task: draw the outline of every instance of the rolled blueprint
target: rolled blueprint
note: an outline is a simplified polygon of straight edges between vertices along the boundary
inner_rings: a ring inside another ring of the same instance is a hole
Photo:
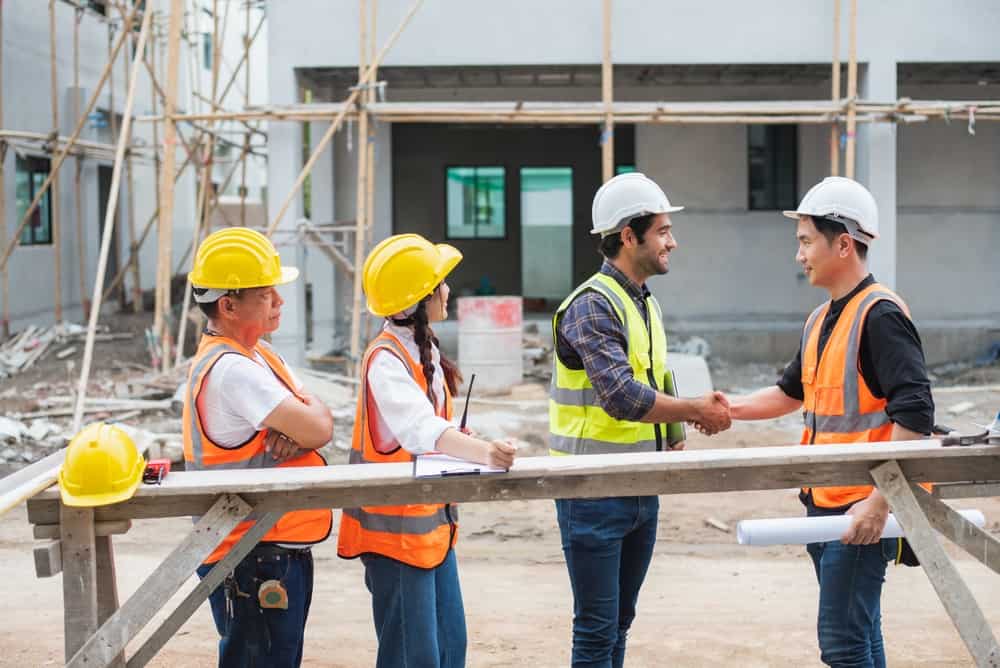
[[[803,544],[839,540],[848,529],[851,522],[851,515],[826,516],[744,520],[737,523],[737,539],[739,544],[744,545],[762,546],[781,544]],[[905,535],[893,514],[889,514],[882,538],[897,538]],[[984,514],[979,510],[960,510],[959,513],[967,520],[981,528],[985,525]]]

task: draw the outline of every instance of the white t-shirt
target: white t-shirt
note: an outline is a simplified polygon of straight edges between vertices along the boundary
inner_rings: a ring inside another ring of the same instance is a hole
[[[263,428],[263,420],[283,401],[293,394],[269,367],[263,357],[255,351],[255,360],[240,354],[226,354],[220,357],[210,371],[198,397],[198,411],[206,434],[212,442],[223,447],[235,447],[248,441]],[[289,373],[297,389],[302,386],[289,368]]]

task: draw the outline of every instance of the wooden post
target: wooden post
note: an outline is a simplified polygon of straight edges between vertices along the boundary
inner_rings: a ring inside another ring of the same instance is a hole
[[[61,194],[58,179],[52,180],[50,201],[51,227],[50,232],[53,250],[54,310],[54,318],[57,323],[62,321],[62,268],[60,223],[59,218]],[[59,101],[57,76],[55,0],[50,0],[49,4],[50,50],[50,90],[53,133],[57,138],[60,134],[59,117],[58,111]]]
[[[367,162],[369,137],[367,108],[368,94],[366,90],[362,94],[362,104],[358,113],[358,133],[356,203],[356,223],[354,257],[354,267],[362,267],[364,262],[368,227],[367,212],[368,201],[369,173]],[[360,373],[361,357],[360,324],[363,313],[362,308],[362,277],[359,271],[354,273],[352,285],[353,291],[350,339],[350,355],[353,377]],[[367,5],[366,0],[359,0],[360,37],[358,90],[362,90],[366,59],[368,26]],[[370,76],[369,83],[375,79]]]
[[[114,24],[108,23],[108,40],[109,60],[112,64],[108,84],[108,100],[109,116],[108,120],[111,136],[115,142],[119,134],[118,117],[115,107],[115,65],[118,57],[111,57],[111,47],[115,28]],[[120,309],[124,309],[126,301],[126,292],[124,284],[117,293]],[[123,20],[123,37],[130,34],[128,22]],[[119,251],[118,244],[111,252],[118,255]],[[116,198],[115,205],[116,212],[119,203]],[[110,208],[110,199],[106,206]],[[126,59],[126,67],[128,66]]]
[[[614,176],[614,127],[613,104],[613,68],[611,55],[612,17],[612,0],[603,0],[602,26],[603,30],[602,75],[602,99],[605,111],[604,126],[601,135],[602,165],[602,182],[606,182]]]
[[[246,226],[246,200],[247,190],[246,181],[248,153],[251,141],[251,134],[249,126],[244,136],[244,145],[241,163],[240,196],[240,226]],[[250,61],[249,57],[251,44],[250,29],[250,14],[251,6],[248,1],[245,6],[244,58],[245,63],[244,100],[244,108],[249,107],[250,75]]]
[[[76,128],[64,146],[50,166],[50,173],[37,192],[28,207],[0,259],[0,269],[5,269],[14,248],[18,245],[21,233],[37,209],[42,198],[48,190],[55,176],[76,143],[89,114],[92,110],[109,75],[112,62],[108,61],[84,111],[78,119]],[[124,42],[126,36],[124,32],[116,43],[112,56],[118,53]],[[134,17],[136,10],[130,15]]]
[[[5,163],[7,147],[7,143],[0,138],[0,247],[7,247],[7,239],[6,204],[5,189]],[[10,336],[9,319],[9,290],[8,273],[5,262],[0,270],[0,294],[2,294],[2,317],[0,317],[0,334],[5,341]],[[4,99],[3,88],[3,6],[3,2],[0,0],[0,128],[4,128],[3,103]]]
[[[132,278],[132,294],[133,312],[139,314],[142,310],[142,299],[141,276],[138,252],[133,252],[137,245],[136,230],[135,201],[135,186],[132,155],[131,151],[127,151],[126,156],[127,199],[129,240],[130,252],[127,265],[131,268]],[[128,60],[124,59],[126,91],[130,86],[131,76],[129,72]],[[124,27],[129,33],[133,50],[136,46],[135,35],[130,23],[126,23]],[[124,15],[124,7],[120,6],[120,10]]]
[[[81,304],[84,313],[89,312],[90,301],[86,294],[86,250],[87,246],[82,213],[83,206],[82,199],[82,182],[83,160],[82,156],[76,156],[75,163],[74,190],[74,211],[78,256]],[[83,15],[83,8],[77,8],[75,12],[73,43],[74,79],[73,112],[74,117],[79,118],[80,112],[79,50],[79,35],[80,25]]]
[[[103,229],[101,247],[93,293],[93,302],[91,308],[74,414],[73,433],[79,430],[82,419],[93,352],[94,340],[100,308],[107,262],[114,225],[122,166],[126,146],[130,140],[132,115],[138,79],[138,70],[151,25],[153,12],[146,11],[144,17],[136,52],[132,65],[131,80],[123,113],[123,122],[118,141],[106,215]]]
[[[840,39],[840,30],[841,0],[833,0],[834,8],[833,51],[831,75],[832,79],[831,92],[831,99],[835,102],[840,101],[840,59],[839,55]],[[839,120],[834,118],[830,128],[830,175],[835,176],[839,175]]]
[[[176,112],[176,100],[178,85],[178,64],[183,14],[183,0],[172,0],[167,42],[167,64],[166,99],[164,103],[165,128],[164,133],[164,154],[160,182],[160,207],[158,249],[158,285],[156,310],[154,318],[154,330],[161,338],[161,370],[166,371],[169,367],[170,354],[169,343],[169,330],[165,323],[170,307],[170,273],[172,261],[172,234],[176,137],[176,122],[172,117]]]
[[[917,501],[933,527],[939,532],[996,573],[1000,574],[1000,541],[988,532],[965,519],[962,515],[919,486],[911,484],[911,488]]]
[[[857,0],[850,0],[849,49],[848,77],[847,86],[848,105],[847,116],[847,136],[845,156],[845,176],[853,179],[855,174],[856,126],[857,76],[857,59],[856,55],[857,31]]]
[[[116,571],[114,559],[113,539],[111,535],[97,535],[95,530],[96,565],[98,625],[103,625],[117,610],[119,606]],[[125,668],[124,651],[122,651],[108,664],[109,668]]]
[[[67,661],[79,650],[98,628],[98,608],[96,554],[93,509],[61,506],[60,515],[60,540],[62,549],[64,621],[64,652]]]
[[[871,469],[871,476],[890,506],[926,574],[975,662],[979,667],[1000,665],[1000,649],[989,625],[970,590],[945,552],[916,499],[912,490],[898,463],[893,459]]]

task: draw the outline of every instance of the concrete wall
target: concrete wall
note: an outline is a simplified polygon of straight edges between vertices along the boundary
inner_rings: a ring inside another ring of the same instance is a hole
[[[3,34],[3,89],[0,93],[4,111],[3,129],[49,133],[52,129],[50,82],[49,25],[47,3],[5,3]],[[98,166],[113,164],[110,160],[85,159],[81,174],[81,202],[78,208],[74,194],[75,157],[66,160],[58,177],[59,225],[61,232],[61,284],[65,319],[80,321],[86,319],[80,307],[82,297],[91,298],[103,223],[98,214]],[[12,327],[16,329],[28,323],[44,325],[53,322],[55,249],[52,245],[17,248],[8,262]],[[57,68],[60,132],[68,137],[75,127],[73,76],[73,43],[74,9],[67,4],[56,2]],[[108,33],[106,24],[87,12],[80,23],[80,110],[84,107],[107,61]],[[173,267],[177,266],[193,233],[194,181],[190,174],[176,184],[173,257]],[[135,227],[138,233],[155,210],[156,180],[151,162],[134,160]],[[11,239],[18,224],[15,191],[16,152],[9,150],[4,163],[7,240]],[[129,242],[128,183],[123,172],[119,211],[119,264],[126,262]],[[140,255],[141,287],[146,291],[155,284],[156,252],[155,229]],[[114,71],[114,107],[120,115],[126,99],[125,75],[128,67],[124,47]],[[152,113],[150,84],[143,68],[137,90],[135,113],[141,115]],[[152,144],[152,129],[150,124],[134,125],[135,140]],[[108,132],[85,126],[80,139],[105,142]],[[78,249],[82,244],[85,256],[85,282],[81,285]],[[97,110],[107,110],[110,104],[107,85],[97,103]],[[77,233],[77,213],[83,229],[82,239]],[[48,158],[43,152],[29,150],[25,153]],[[188,90],[182,68],[181,91]],[[160,9],[164,3],[156,2],[152,5]],[[179,151],[178,167],[184,158]]]

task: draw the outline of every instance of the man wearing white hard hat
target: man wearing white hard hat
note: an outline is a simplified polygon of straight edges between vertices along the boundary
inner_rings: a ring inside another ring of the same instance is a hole
[[[692,421],[709,434],[729,427],[729,411],[721,392],[694,399],[676,399],[665,392],[667,346],[660,307],[645,284],[650,277],[668,273],[670,253],[677,248],[670,215],[684,208],[672,205],[659,185],[640,173],[628,173],[609,180],[596,192],[592,211],[594,235],[600,235],[601,269],[568,296],[553,318],[553,338],[557,342],[550,396],[550,453],[554,455],[611,454],[683,449],[683,441],[670,435],[667,424]],[[652,556],[656,537],[658,496],[631,496],[614,498],[556,500],[558,521],[574,598],[572,666],[618,667],[623,666],[627,633],[634,618],[638,594]]]
[[[921,439],[932,431],[934,407],[920,338],[902,298],[875,281],[866,264],[869,246],[878,239],[878,213],[874,198],[861,184],[844,177],[828,177],[808,191],[797,209],[783,214],[797,220],[798,260],[811,284],[826,290],[831,299],[817,307],[806,320],[798,354],[786,368],[776,386],[730,400],[733,419],[756,420],[802,411],[805,425],[801,443],[808,445]],[[880,539],[889,513],[888,503],[873,486],[804,488],[799,495],[810,516],[850,514],[851,526],[839,541],[807,545],[820,586],[818,636],[822,662],[832,666],[886,666],[881,627],[880,595],[888,561],[899,559],[905,545],[898,539]]]

